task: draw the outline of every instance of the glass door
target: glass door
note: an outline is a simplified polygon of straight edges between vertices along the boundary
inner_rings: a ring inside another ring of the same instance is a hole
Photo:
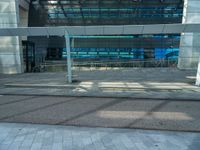
[[[35,44],[33,42],[27,41],[22,41],[23,50],[23,54],[24,68],[24,72],[32,72],[35,66]]]

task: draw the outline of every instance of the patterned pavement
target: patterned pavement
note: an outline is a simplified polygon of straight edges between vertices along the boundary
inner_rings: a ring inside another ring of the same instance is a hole
[[[62,126],[47,125],[29,124],[4,123],[0,123],[0,150],[199,150],[200,146],[200,133],[184,132],[159,131],[149,130],[124,129],[112,128],[88,128],[84,127]]]

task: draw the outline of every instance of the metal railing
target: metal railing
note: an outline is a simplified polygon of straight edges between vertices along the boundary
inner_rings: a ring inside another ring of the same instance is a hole
[[[170,59],[166,60],[155,60],[131,61],[90,61],[76,61],[72,63],[73,69],[74,70],[82,70],[83,68],[85,69],[92,70],[104,69],[108,70],[114,68],[122,69],[125,68],[145,68],[152,67],[150,68],[157,67],[177,67],[178,61],[177,59]],[[59,61],[57,64],[54,60],[54,62],[48,62],[42,63],[34,67],[33,72],[47,72],[66,71],[67,65],[66,61]]]
[[[82,67],[86,67],[91,68],[89,67],[96,68],[102,68],[100,67],[110,68],[114,67],[121,68],[140,67],[138,68],[149,67],[176,67],[178,62],[178,60],[172,60],[168,59],[170,60],[151,60],[137,61],[121,62],[114,61],[110,62],[75,62],[73,63],[73,67],[81,68]]]

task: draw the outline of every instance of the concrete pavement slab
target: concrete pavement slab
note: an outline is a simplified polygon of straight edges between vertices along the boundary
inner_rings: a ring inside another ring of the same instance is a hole
[[[167,150],[173,150],[177,149],[182,150],[199,150],[199,143],[200,133],[186,132],[157,131],[153,130],[124,129],[112,128],[92,128],[84,127],[62,126],[49,125],[27,124],[5,123],[0,123],[0,132],[7,132],[10,136],[5,137],[0,134],[0,138],[4,139],[0,144],[0,149],[3,150],[11,149],[24,150],[37,149],[46,150],[44,149],[53,150],[70,150],[74,149],[81,150],[79,149],[96,150],[133,150],[133,149],[140,150],[154,150],[158,149]],[[32,137],[30,140],[26,139],[31,136]],[[48,139],[50,139],[51,143],[47,142]],[[17,132],[8,132],[11,130],[15,131]],[[25,136],[26,138],[21,138]],[[17,145],[17,147],[12,147]]]

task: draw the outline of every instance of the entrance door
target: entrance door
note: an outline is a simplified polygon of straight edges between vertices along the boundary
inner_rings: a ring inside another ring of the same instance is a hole
[[[23,55],[24,67],[25,65],[24,70],[24,72],[32,72],[35,66],[35,44],[33,42],[27,41],[22,41],[23,51]]]

